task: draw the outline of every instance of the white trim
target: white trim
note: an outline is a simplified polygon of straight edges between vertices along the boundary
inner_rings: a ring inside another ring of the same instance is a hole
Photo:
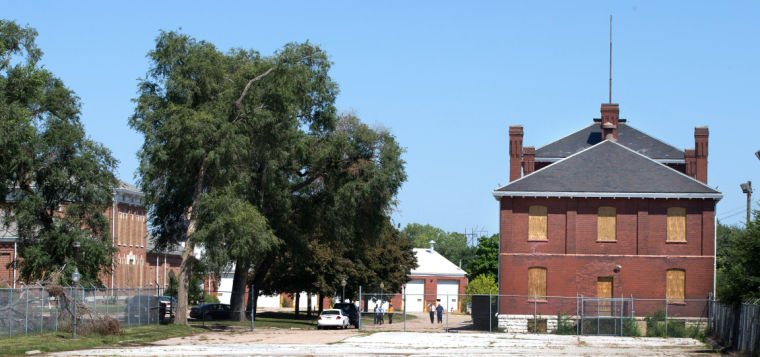
[[[721,194],[678,193],[627,193],[623,192],[619,193],[615,192],[526,192],[514,192],[494,191],[493,194],[497,200],[501,197],[560,197],[583,198],[656,198],[673,199],[677,198],[696,199],[712,199],[719,200],[724,196]]]
[[[664,164],[681,164],[685,163],[685,160],[673,159],[651,159],[659,163]],[[536,157],[534,162],[555,162],[560,161],[565,158],[550,158]]]

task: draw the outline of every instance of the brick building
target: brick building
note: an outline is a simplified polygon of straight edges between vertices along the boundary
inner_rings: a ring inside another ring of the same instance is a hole
[[[410,271],[409,280],[404,287],[406,295],[406,306],[400,293],[391,297],[391,302],[397,311],[404,310],[408,312],[418,312],[427,311],[427,305],[430,303],[434,305],[440,304],[449,311],[458,312],[464,310],[461,305],[461,296],[465,294],[465,289],[468,282],[465,271],[444,257],[434,249],[434,242],[430,241],[430,249],[418,248],[413,249],[417,261],[418,267]]]
[[[705,303],[692,303],[688,299],[705,299],[714,289],[715,239],[715,207],[722,194],[707,185],[707,156],[708,128],[694,128],[695,148],[682,151],[634,128],[620,118],[618,104],[601,104],[601,119],[595,119],[593,124],[537,149],[523,146],[521,125],[509,127],[510,183],[494,191],[493,195],[500,203],[500,295],[512,295],[500,298],[499,312],[504,315],[531,315],[535,313],[551,316],[559,312],[576,313],[576,296],[607,298],[624,297],[667,299],[670,316],[701,316]],[[663,303],[642,303],[636,305],[636,315],[644,315],[663,308]]]
[[[103,286],[111,288],[151,288],[168,286],[170,272],[178,273],[181,260],[179,252],[154,252],[148,238],[146,210],[142,202],[144,195],[138,188],[120,181],[118,186],[113,191],[113,204],[105,210],[104,214],[109,220],[109,227],[113,246],[117,248],[113,260],[113,274],[102,274],[101,279]],[[7,268],[7,263],[16,258],[17,246],[17,237],[14,227],[5,228],[0,226],[0,286],[17,287],[18,272],[12,268]],[[65,206],[61,209],[65,213]]]

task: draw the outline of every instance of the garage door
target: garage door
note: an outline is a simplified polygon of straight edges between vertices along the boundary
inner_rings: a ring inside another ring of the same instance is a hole
[[[438,280],[437,289],[437,298],[441,305],[448,311],[458,312],[458,305],[459,281],[455,280]],[[448,305],[446,304],[448,299]]]
[[[406,303],[405,310],[409,312],[422,312],[424,305],[424,280],[419,279],[417,280],[412,280],[407,283],[405,288],[406,296]]]

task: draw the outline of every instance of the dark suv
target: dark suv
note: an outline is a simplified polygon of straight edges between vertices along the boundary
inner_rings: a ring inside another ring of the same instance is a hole
[[[333,305],[333,309],[340,309],[343,313],[349,317],[349,322],[356,328],[358,328],[359,320],[359,313],[356,307],[353,303],[336,303]]]

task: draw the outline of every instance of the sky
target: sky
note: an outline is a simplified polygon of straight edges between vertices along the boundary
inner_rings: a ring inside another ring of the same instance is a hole
[[[694,147],[694,126],[709,126],[708,184],[724,193],[716,214],[721,222],[742,225],[747,201],[738,184],[753,179],[760,188],[760,162],[753,154],[760,149],[760,121],[757,117],[760,47],[758,41],[760,2],[538,1],[213,1],[5,1],[0,17],[38,29],[37,45],[45,52],[42,63],[82,99],[82,120],[89,135],[109,148],[119,161],[117,176],[125,182],[136,184],[137,154],[144,138],[126,124],[134,108],[138,79],[145,76],[150,64],[146,56],[160,30],[177,30],[226,50],[233,48],[254,49],[268,56],[288,42],[310,41],[320,45],[333,60],[331,75],[341,88],[336,104],[340,111],[353,111],[367,124],[388,128],[405,150],[407,181],[402,187],[393,219],[402,226],[412,222],[428,224],[453,232],[478,231],[484,234],[498,232],[498,205],[491,192],[508,181],[508,126],[524,125],[524,145],[539,147],[590,124],[608,98],[609,54],[609,15],[613,15],[613,102],[620,104],[620,114],[632,126],[681,149]]]

